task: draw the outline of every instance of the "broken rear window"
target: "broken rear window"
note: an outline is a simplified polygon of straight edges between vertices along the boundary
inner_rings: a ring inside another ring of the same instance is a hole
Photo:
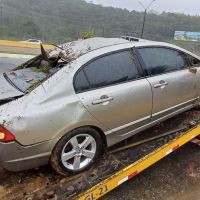
[[[51,76],[64,66],[67,62],[61,60],[59,57],[55,58],[50,58],[47,62],[45,59],[44,60],[42,55],[40,55],[26,62],[13,70],[9,72],[4,73],[4,76],[9,83],[19,90],[25,93],[30,91],[31,90],[32,90],[39,85],[45,80]]]

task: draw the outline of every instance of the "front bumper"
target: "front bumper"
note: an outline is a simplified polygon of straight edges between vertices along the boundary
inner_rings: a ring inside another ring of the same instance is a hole
[[[10,171],[21,171],[29,169],[34,168],[47,164],[49,161],[50,156],[53,149],[58,140],[49,140],[51,141],[47,141],[29,146],[23,146],[16,142],[6,143],[0,143],[0,166]]]

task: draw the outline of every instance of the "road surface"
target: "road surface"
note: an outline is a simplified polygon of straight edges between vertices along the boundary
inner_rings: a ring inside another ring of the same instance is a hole
[[[103,200],[200,200],[200,147],[193,144],[187,144],[178,151],[162,160],[158,163],[147,169],[133,179],[120,186],[120,187],[113,191],[103,198]]]
[[[18,66],[23,63],[29,59],[33,57],[33,56],[24,55],[10,54],[6,54],[0,53],[0,73],[2,73],[6,71],[10,70]]]
[[[0,52],[5,53],[5,52],[14,53],[29,54],[34,54],[36,55],[40,53],[40,49],[33,48],[17,47],[4,46],[0,46]]]

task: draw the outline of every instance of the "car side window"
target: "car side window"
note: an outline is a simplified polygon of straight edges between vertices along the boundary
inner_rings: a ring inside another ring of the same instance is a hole
[[[77,75],[75,81],[74,86],[77,93],[78,91],[78,93],[82,91],[89,90],[90,86],[88,81],[85,75],[83,70],[80,70]]]
[[[139,78],[139,74],[136,66],[133,61],[131,57],[130,51],[122,51],[124,52],[120,52],[107,55],[104,56],[96,59],[85,66],[79,71],[75,78],[75,80],[74,84],[76,92],[80,92],[85,91],[91,89],[95,89],[103,87],[121,83],[137,79]]]
[[[183,69],[189,66],[185,58],[184,53],[172,49],[161,47],[156,47],[148,48],[150,47],[146,48],[143,48],[139,49],[139,52],[144,62],[145,66],[146,73],[149,75],[157,75],[174,71]]]

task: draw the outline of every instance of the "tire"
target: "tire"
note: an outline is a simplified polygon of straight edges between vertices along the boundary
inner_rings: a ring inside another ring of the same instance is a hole
[[[77,174],[90,168],[97,159],[101,154],[103,149],[103,141],[99,133],[94,129],[87,127],[82,128],[76,129],[68,133],[61,138],[56,145],[51,155],[50,162],[51,165],[56,172],[60,174],[65,176],[68,174]]]

